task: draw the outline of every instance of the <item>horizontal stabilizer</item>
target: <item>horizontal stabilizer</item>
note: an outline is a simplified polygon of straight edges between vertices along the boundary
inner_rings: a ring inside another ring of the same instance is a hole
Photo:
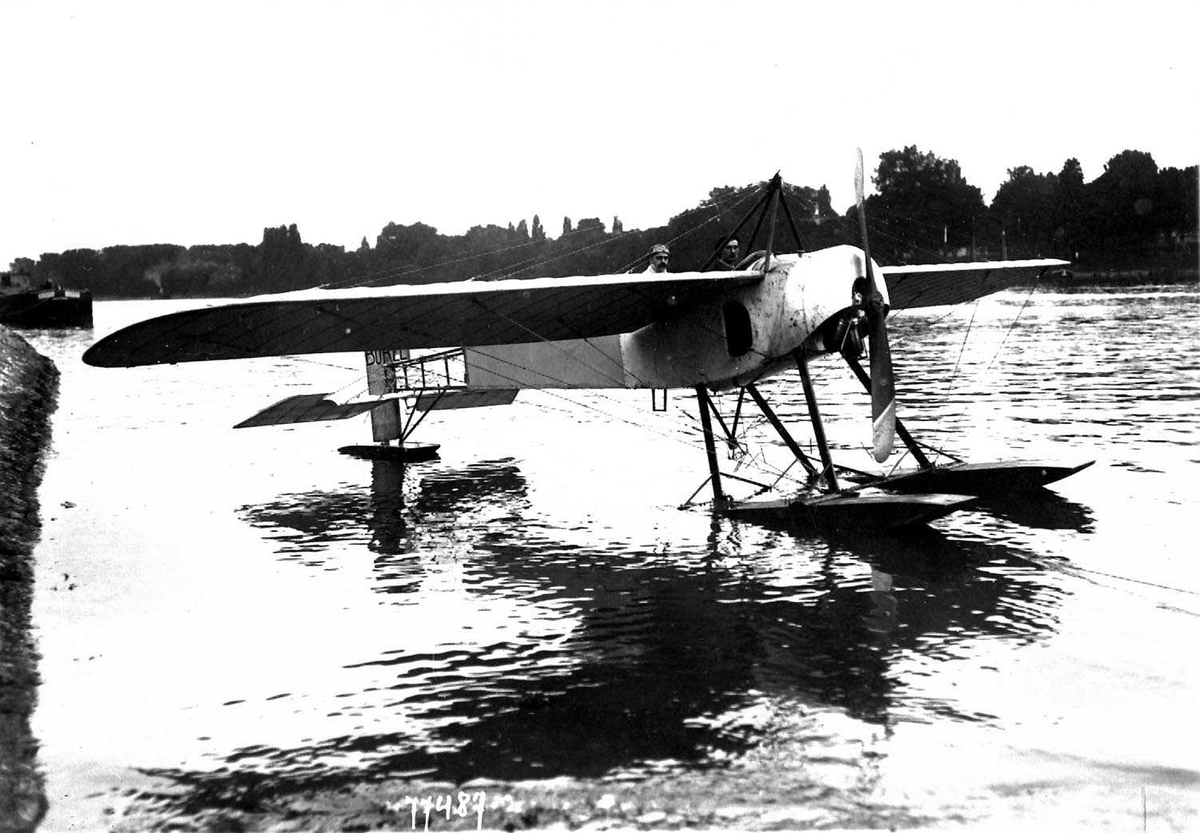
[[[411,406],[418,411],[459,409],[507,405],[513,403],[519,391],[510,389],[491,389],[489,390],[451,390],[440,393],[436,391],[428,391],[417,394]]]
[[[1024,283],[1035,281],[1048,269],[1067,266],[1070,262],[1056,259],[1025,260],[880,267],[886,281],[891,310],[960,304]]]
[[[288,397],[272,405],[234,426],[234,428],[243,428],[345,419],[362,414],[387,401],[386,399],[345,403],[339,403],[329,398],[330,394],[306,394]]]

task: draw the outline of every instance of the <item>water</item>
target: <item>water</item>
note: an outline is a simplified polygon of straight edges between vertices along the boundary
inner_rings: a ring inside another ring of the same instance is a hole
[[[524,393],[513,406],[430,416],[416,438],[443,443],[440,460],[411,467],[402,481],[391,466],[338,456],[336,447],[370,439],[366,420],[234,431],[229,426],[287,394],[361,387],[359,355],[120,370],[89,369],[78,360],[93,333],[28,333],[64,374],[44,484],[33,613],[42,675],[33,723],[50,806],[44,831],[211,824],[214,813],[240,811],[249,819],[333,817],[391,800],[428,785],[473,785],[491,795],[485,827],[534,806],[533,824],[665,811],[644,824],[699,823],[733,827],[1027,825],[1182,830],[1200,822],[1195,643],[1200,642],[1200,577],[1190,545],[1196,508],[1200,322],[1195,286],[1112,291],[1004,293],[963,309],[899,313],[892,326],[902,418],[926,442],[974,460],[1025,458],[1099,462],[1037,501],[1010,499],[944,519],[920,538],[806,538],[679,508],[707,474],[691,396],[673,394],[667,414],[652,413],[648,392]],[[846,369],[825,361],[814,367],[827,427],[844,463],[869,470],[867,401]],[[787,466],[787,451],[754,419],[749,453],[723,468],[770,481]],[[98,302],[95,334],[186,305],[182,302]],[[797,435],[807,439],[799,380],[792,374],[762,386]],[[408,829],[407,808],[390,823]]]

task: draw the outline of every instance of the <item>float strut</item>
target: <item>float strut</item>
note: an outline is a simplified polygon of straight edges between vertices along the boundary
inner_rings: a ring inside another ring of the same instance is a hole
[[[803,452],[752,382],[745,387],[768,420],[811,477],[818,478],[820,474],[813,463]]]
[[[715,506],[719,512],[725,508],[725,500],[717,458],[710,414],[709,415],[710,401],[706,389],[701,384],[695,387],[698,401],[705,444],[713,491]]]
[[[809,411],[810,420],[824,467],[824,473],[828,484],[832,491],[839,491],[833,463],[824,432],[808,368],[807,359],[803,350],[797,350],[795,356],[801,376],[805,396]]]

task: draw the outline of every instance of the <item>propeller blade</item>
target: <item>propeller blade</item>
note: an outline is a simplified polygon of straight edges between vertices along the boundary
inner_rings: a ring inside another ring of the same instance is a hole
[[[884,314],[869,315],[870,332],[869,336],[872,415],[872,441],[874,458],[878,462],[884,462],[891,452],[894,440],[896,407],[892,366]]]
[[[886,460],[893,447],[895,432],[895,413],[896,409],[893,372],[886,326],[887,308],[877,287],[870,255],[864,205],[864,167],[861,147],[858,151],[855,175],[855,192],[867,283],[865,305],[868,318],[872,415],[872,436],[873,456],[878,463]]]

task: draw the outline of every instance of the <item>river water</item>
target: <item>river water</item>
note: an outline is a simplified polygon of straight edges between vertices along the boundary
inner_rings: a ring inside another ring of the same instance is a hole
[[[674,392],[665,414],[652,411],[649,392],[527,392],[510,407],[431,415],[415,438],[442,443],[440,459],[398,471],[335,453],[338,445],[370,441],[366,420],[232,431],[232,425],[285,395],[361,388],[362,356],[345,355],[118,370],[85,367],[79,357],[98,335],[195,302],[97,302],[95,332],[25,334],[63,373],[43,487],[32,614],[41,675],[33,724],[50,807],[41,830],[211,826],[227,812],[249,824],[291,818],[302,828],[372,799],[376,822],[410,830],[408,795],[483,791],[483,826],[594,823],[605,818],[650,826],[951,828],[955,826],[1184,830],[1200,825],[1199,682],[1200,574],[1194,551],[1200,445],[1200,321],[1196,286],[1005,292],[964,308],[902,312],[891,323],[901,417],[923,441],[974,461],[1025,458],[1097,463],[1036,500],[1007,499],[945,518],[920,537],[808,537],[715,518],[702,506],[679,508],[707,475],[692,396]],[[870,471],[868,403],[845,368],[824,360],[813,367],[839,461]],[[775,479],[788,454],[758,419],[748,421],[748,452],[721,465],[756,480]],[[800,385],[794,372],[762,385],[794,432],[808,443]],[[479,819],[435,815],[429,828],[476,827]]]

